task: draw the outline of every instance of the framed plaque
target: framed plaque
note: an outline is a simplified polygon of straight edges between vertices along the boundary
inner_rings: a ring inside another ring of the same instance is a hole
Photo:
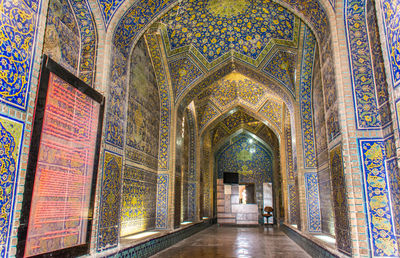
[[[32,134],[21,217],[21,223],[18,233],[18,241],[17,256],[22,257],[43,256],[72,256],[83,255],[89,251],[95,191],[99,157],[99,151],[104,110],[104,97],[99,93],[49,58],[44,55],[41,69],[39,86],[34,117]]]

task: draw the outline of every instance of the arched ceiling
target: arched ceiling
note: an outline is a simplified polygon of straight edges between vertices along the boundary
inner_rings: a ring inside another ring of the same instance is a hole
[[[197,60],[208,69],[228,58],[234,56],[255,66],[259,65],[275,44],[286,45],[296,47],[299,29],[299,20],[290,12],[270,0],[259,1],[255,0],[207,0],[203,1],[191,0],[186,0],[178,4],[159,20],[165,27],[162,33],[168,56],[190,51]]]
[[[266,89],[267,87],[237,72],[232,72],[224,77],[213,83],[193,100],[196,107],[198,124],[199,131],[203,131],[207,125],[222,115],[238,106],[242,107],[257,113],[275,127],[279,131],[281,131],[283,120],[284,108],[285,106],[282,100],[269,94]],[[246,120],[247,114],[239,110],[229,117],[236,117],[240,120]]]
[[[300,20],[294,15],[281,6],[269,0],[242,0],[236,1],[222,0],[218,1],[214,0],[197,1],[193,0],[183,0],[159,19],[157,23],[158,31],[152,30],[146,33],[161,33],[162,54],[166,57],[171,80],[175,103],[182,101],[184,106],[191,102],[194,97],[215,81],[226,75],[240,66],[247,66],[254,70],[250,72],[249,68],[243,69],[261,79],[261,83],[269,85],[271,90],[284,92],[291,96],[286,98],[285,103],[296,96],[295,81],[295,70],[297,65],[301,24]]]
[[[251,128],[244,125],[236,127],[233,131],[227,132],[225,127],[221,121],[211,132],[211,144],[213,149],[218,152],[218,150],[228,142],[230,142],[234,139],[241,135],[245,134],[249,135],[253,138],[257,139],[260,142],[262,142],[268,146],[270,150],[277,159],[279,155],[279,141],[273,131],[267,126],[259,122],[259,126]]]

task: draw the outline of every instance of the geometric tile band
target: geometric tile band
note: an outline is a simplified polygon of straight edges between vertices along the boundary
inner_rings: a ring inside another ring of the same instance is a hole
[[[160,174],[158,175],[157,184],[157,200],[156,221],[156,228],[159,229],[163,229],[167,228],[168,222],[168,197],[169,179],[169,175],[167,174]]]
[[[315,147],[314,138],[313,117],[312,102],[312,74],[315,52],[316,45],[316,41],[310,29],[306,28],[304,34],[304,44],[303,49],[301,70],[300,81],[300,96],[301,118],[302,133],[303,137],[304,153],[304,168],[316,168],[316,162]]]
[[[319,196],[318,177],[317,173],[311,172],[313,173],[304,173],[305,181],[306,200],[307,210],[308,232],[321,232],[321,224],[320,203]]]
[[[150,53],[156,77],[157,83],[159,90],[161,108],[160,111],[160,132],[158,162],[158,169],[166,171],[169,167],[169,142],[170,136],[169,131],[171,120],[171,97],[169,93],[169,86],[166,74],[167,69],[164,64],[163,60],[161,58],[161,52],[156,35],[147,34],[146,38]]]

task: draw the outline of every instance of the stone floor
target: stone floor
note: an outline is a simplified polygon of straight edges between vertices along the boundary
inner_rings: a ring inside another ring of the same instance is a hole
[[[190,237],[153,256],[162,258],[169,257],[179,258],[188,257],[192,258],[199,257],[281,257],[290,258],[311,257],[300,247],[276,227],[231,227],[227,226],[221,227],[215,225]]]

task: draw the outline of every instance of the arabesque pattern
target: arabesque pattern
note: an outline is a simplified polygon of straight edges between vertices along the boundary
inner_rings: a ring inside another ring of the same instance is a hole
[[[11,230],[13,221],[16,196],[16,190],[19,173],[19,169],[24,129],[24,124],[23,122],[0,115],[0,164],[1,168],[0,173],[0,196],[1,194],[0,203],[0,257],[8,257],[9,253],[8,252],[11,241]]]
[[[359,146],[361,154],[364,186],[365,198],[367,205],[367,219],[370,238],[369,238],[372,251],[372,256],[385,257],[398,257],[398,246],[397,246],[393,219],[393,211],[392,202],[390,198],[388,184],[389,178],[387,168],[387,154],[385,150],[385,143],[383,139],[359,139]]]
[[[253,60],[259,59],[267,45],[273,39],[288,41],[292,41],[295,36],[295,16],[279,5],[269,0],[258,1],[252,0],[242,0],[233,2],[226,0],[220,1],[215,7],[215,1],[208,0],[204,1],[186,0],[176,6],[164,16],[161,20],[167,26],[166,47],[174,54],[179,51],[186,50],[191,46],[196,50],[195,56],[204,63],[211,63],[226,56],[233,50],[243,56]],[[226,5],[226,8],[217,8],[222,5]],[[227,11],[229,7],[233,7],[231,11]]]
[[[400,59],[398,58],[400,55],[400,43],[399,39],[400,35],[400,14],[399,10],[400,6],[400,2],[395,0],[380,0],[383,11],[382,16],[383,16],[385,33],[386,41],[387,41],[388,57],[390,61],[391,72],[393,84],[394,88],[400,85]]]
[[[311,31],[312,30],[306,29],[304,35],[304,42],[303,53],[300,78],[300,104],[301,112],[300,110],[301,119],[303,142],[304,164],[304,168],[315,168],[316,166],[315,142],[314,137],[313,116],[312,101],[312,74],[313,69],[314,59],[316,44],[316,40]]]
[[[22,0],[18,1],[0,0],[0,11],[2,14],[2,18],[0,22],[0,54],[0,67],[1,71],[0,82],[0,97],[1,101],[14,107],[25,110],[27,106],[29,87],[32,69],[30,69],[34,58],[34,42],[36,38],[37,26],[36,27],[38,12],[40,8],[39,4],[40,0]]]

